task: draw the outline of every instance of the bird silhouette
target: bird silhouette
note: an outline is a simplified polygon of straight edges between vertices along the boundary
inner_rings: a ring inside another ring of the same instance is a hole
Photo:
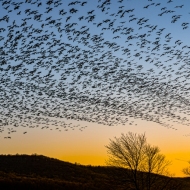
[[[44,130],[66,131],[77,128],[82,132],[87,126],[74,125],[72,121],[102,124],[110,126],[125,125],[136,125],[135,120],[145,120],[149,122],[154,122],[168,129],[178,131],[173,124],[190,126],[188,117],[190,113],[189,92],[190,87],[188,81],[190,76],[188,63],[190,59],[190,47],[183,37],[189,31],[189,25],[184,13],[186,4],[178,5],[177,0],[157,3],[144,1],[141,7],[131,7],[125,2],[121,0],[114,2],[108,0],[102,1],[62,1],[58,0],[36,1],[13,1],[1,0],[0,17],[0,102],[0,132],[5,134],[4,139],[11,139],[11,134],[15,132],[17,127],[25,127],[23,134],[27,134],[27,128],[40,128]],[[147,15],[154,12],[154,17],[167,22],[168,26],[175,26],[180,32],[181,36],[176,37],[175,32],[164,26]]]

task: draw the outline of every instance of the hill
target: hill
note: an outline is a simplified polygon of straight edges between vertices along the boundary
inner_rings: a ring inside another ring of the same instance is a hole
[[[57,159],[51,158],[41,155],[0,155],[0,186],[3,189],[54,189],[64,189],[68,190],[70,189],[85,190],[83,189],[99,190],[103,189],[108,190],[115,189],[134,189],[125,175],[128,170],[121,168],[101,166],[85,166],[62,161]],[[180,189],[185,190],[190,189],[190,178],[171,178],[163,176],[159,176],[160,180],[172,185],[166,189]]]

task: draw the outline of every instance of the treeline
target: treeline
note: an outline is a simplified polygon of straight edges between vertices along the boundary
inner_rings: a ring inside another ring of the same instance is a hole
[[[88,189],[95,190],[129,189],[133,189],[125,175],[127,169],[114,167],[92,166],[85,166],[78,164],[74,164],[56,159],[40,155],[0,155],[0,185],[1,189],[43,189],[58,189],[71,190],[69,189],[86,190]],[[166,176],[160,176],[160,180],[168,178],[171,182],[172,179],[176,186],[176,182],[179,187],[185,190],[190,189],[187,178],[182,179],[165,177]]]
[[[1,187],[3,186],[16,188],[39,189],[77,189],[81,190],[86,189],[98,190],[105,189],[116,189],[122,186],[116,181],[111,181],[112,179],[110,177],[112,169],[108,167],[104,167],[96,166],[98,167],[90,166],[85,166],[78,164],[74,164],[67,162],[61,161],[57,159],[51,158],[41,155],[0,155],[0,183]]]

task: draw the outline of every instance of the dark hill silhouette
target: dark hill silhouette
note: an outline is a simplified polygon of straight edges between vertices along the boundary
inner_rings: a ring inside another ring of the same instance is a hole
[[[129,183],[125,176],[126,169],[122,168],[111,167],[101,166],[86,166],[78,164],[74,164],[56,159],[47,157],[42,155],[0,155],[0,186],[3,189],[68,189],[75,189],[79,190],[88,189],[97,190],[106,189],[104,190],[113,189],[133,189]],[[190,189],[190,178],[171,178],[163,176],[159,176],[161,180],[165,180],[172,181],[173,187],[177,189]],[[178,184],[178,186],[175,185]]]

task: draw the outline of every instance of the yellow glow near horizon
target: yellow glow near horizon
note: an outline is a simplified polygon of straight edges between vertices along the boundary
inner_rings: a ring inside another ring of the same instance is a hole
[[[84,122],[80,124],[89,126],[83,131],[77,130],[78,129],[73,130],[65,131],[60,132],[56,130],[42,130],[41,128],[37,129],[27,129],[28,133],[24,135],[21,131],[13,134],[11,140],[4,140],[1,136],[0,141],[0,146],[1,154],[32,154],[36,153],[66,161],[73,163],[79,163],[85,165],[106,165],[105,161],[108,159],[107,150],[105,147],[109,142],[109,139],[114,139],[115,136],[120,137],[121,133],[126,133],[129,131],[139,134],[145,132],[147,138],[147,142],[152,145],[158,146],[160,149],[160,153],[164,154],[168,160],[172,160],[172,164],[169,168],[170,173],[175,175],[177,177],[183,177],[185,176],[182,171],[182,169],[190,165],[186,161],[190,160],[190,147],[186,146],[188,145],[190,140],[189,138],[183,136],[185,127],[181,131],[179,125],[177,130],[168,129],[155,123],[151,122],[142,121],[138,121],[137,125],[115,126],[111,126],[98,125],[94,123],[90,123]]]

